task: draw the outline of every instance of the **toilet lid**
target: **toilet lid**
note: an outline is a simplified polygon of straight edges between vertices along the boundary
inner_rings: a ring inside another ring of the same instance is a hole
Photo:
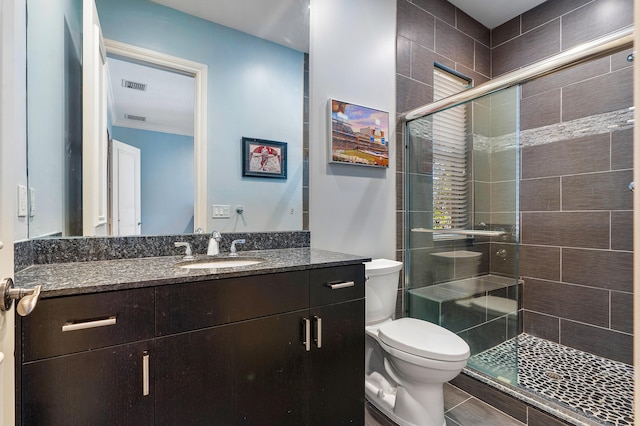
[[[432,323],[412,318],[402,318],[380,326],[378,337],[385,344],[396,349],[418,356],[431,359],[445,361],[459,361],[466,360],[470,354],[470,348],[464,340],[449,330]]]

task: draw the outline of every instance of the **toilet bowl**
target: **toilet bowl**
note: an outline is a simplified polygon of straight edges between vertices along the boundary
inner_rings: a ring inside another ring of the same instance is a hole
[[[365,387],[367,399],[387,416],[402,426],[445,426],[443,392],[443,384],[457,376],[466,365],[470,352],[468,344],[457,335],[435,324],[412,318],[393,319],[399,274],[403,263],[389,260],[378,259],[365,263],[365,272],[368,278],[365,288],[366,296],[366,334]]]

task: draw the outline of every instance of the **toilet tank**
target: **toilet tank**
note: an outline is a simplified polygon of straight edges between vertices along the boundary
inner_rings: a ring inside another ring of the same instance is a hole
[[[432,253],[432,263],[433,279],[435,283],[450,281],[457,279],[468,278],[479,274],[479,269],[482,257],[482,253],[463,250]]]
[[[369,262],[365,262],[365,274],[367,278],[365,286],[366,324],[368,325],[378,323],[394,317],[395,312],[400,270],[402,269],[402,262],[385,259],[375,259]]]

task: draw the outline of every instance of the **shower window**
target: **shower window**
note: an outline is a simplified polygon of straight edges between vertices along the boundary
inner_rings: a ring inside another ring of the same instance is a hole
[[[443,111],[433,116],[433,201],[434,205],[433,220],[433,230],[460,229],[466,229],[468,221],[467,169],[466,141],[467,127],[467,119],[466,106],[463,105]],[[442,69],[434,67],[434,100],[442,99],[468,88],[470,84],[469,80]]]

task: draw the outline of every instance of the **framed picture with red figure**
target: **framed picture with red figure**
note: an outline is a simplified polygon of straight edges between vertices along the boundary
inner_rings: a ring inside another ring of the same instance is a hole
[[[254,177],[262,177],[287,179],[287,143],[246,137],[242,137],[243,176]]]

